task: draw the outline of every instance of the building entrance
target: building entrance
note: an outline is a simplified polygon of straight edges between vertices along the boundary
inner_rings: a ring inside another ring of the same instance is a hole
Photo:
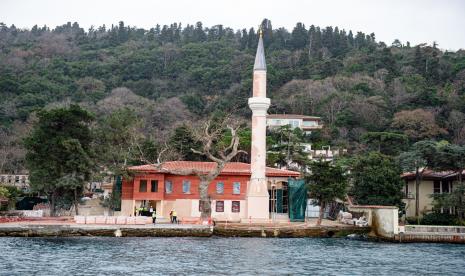
[[[280,218],[284,216],[284,214],[287,219],[289,210],[288,183],[286,182],[279,182],[275,183],[272,183],[269,188],[268,192],[270,197],[269,204],[269,210],[272,219],[276,218]]]

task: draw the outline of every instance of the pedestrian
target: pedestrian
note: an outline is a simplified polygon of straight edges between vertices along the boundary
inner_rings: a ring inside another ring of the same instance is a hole
[[[173,223],[173,210],[171,210],[169,214],[170,218],[170,222]]]
[[[173,223],[177,223],[176,224],[178,223],[177,218],[177,214],[175,210],[173,209],[172,213],[172,217]]]
[[[152,206],[150,206],[149,212],[152,213],[154,212],[154,210]]]
[[[156,211],[155,209],[152,213],[152,219],[154,225],[156,222]]]

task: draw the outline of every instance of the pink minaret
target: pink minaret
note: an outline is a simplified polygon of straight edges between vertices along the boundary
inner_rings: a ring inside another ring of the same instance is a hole
[[[248,99],[248,104],[253,113],[252,116],[252,132],[251,155],[251,177],[247,192],[247,218],[254,220],[269,220],[269,197],[267,188],[267,184],[265,172],[266,168],[266,121],[267,111],[270,105],[270,99],[266,97],[266,66],[264,48],[263,44],[262,31],[260,30],[259,40],[255,60],[253,76],[253,96]]]

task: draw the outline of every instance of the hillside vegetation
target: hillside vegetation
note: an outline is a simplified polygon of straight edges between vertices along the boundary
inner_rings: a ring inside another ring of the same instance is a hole
[[[54,28],[34,26],[29,31],[0,23],[0,127],[1,170],[15,170],[21,164],[24,153],[20,140],[28,131],[30,122],[35,120],[35,110],[77,103],[100,117],[126,107],[130,108],[142,121],[140,130],[159,139],[168,139],[175,128],[185,123],[207,117],[215,111],[233,112],[239,117],[248,118],[247,99],[251,93],[253,61],[258,39],[255,29],[234,30],[220,25],[205,28],[200,22],[194,25],[171,24],[163,26],[157,25],[148,30],[126,25],[122,21],[118,25],[94,27],[85,30],[76,23],[69,23]],[[268,70],[268,94],[272,101],[269,113],[292,113],[321,116],[326,126],[324,130],[313,138],[315,142],[347,147],[352,152],[367,148],[366,139],[374,133],[406,134],[409,144],[424,139],[447,140],[456,144],[465,144],[465,51],[449,52],[441,51],[436,43],[415,45],[397,40],[388,44],[376,41],[375,35],[329,27],[306,26],[298,22],[291,32],[283,28],[273,28],[270,21],[265,19],[262,23]]]

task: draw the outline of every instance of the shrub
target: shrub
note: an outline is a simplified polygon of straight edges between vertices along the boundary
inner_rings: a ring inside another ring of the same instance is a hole
[[[425,214],[420,221],[421,226],[422,225],[447,225],[445,226],[454,225],[459,225],[457,217],[454,215],[449,214],[433,213],[428,213],[430,214]]]
[[[418,218],[416,217],[406,217],[406,220],[407,224],[412,225],[417,225],[418,223]]]

